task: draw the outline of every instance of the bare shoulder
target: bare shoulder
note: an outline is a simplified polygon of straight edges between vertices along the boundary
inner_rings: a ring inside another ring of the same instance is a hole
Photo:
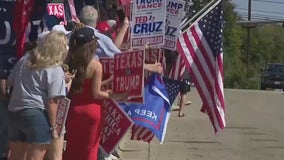
[[[97,68],[102,66],[101,62],[99,61],[100,60],[92,59],[90,63],[92,67],[96,69]]]
[[[100,61],[95,59],[92,59],[89,65],[90,68],[92,68],[92,70],[96,72],[101,70],[102,69],[102,65]]]
[[[89,62],[86,72],[86,78],[90,78],[96,73],[101,72],[102,68],[102,64],[100,63],[101,62],[95,59],[93,59]]]

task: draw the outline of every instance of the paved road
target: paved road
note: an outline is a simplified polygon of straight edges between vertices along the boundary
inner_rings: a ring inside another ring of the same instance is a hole
[[[128,134],[119,145],[121,158],[123,160],[284,160],[284,94],[278,91],[265,91],[243,90],[225,90],[226,108],[226,117],[227,127],[222,131],[216,135],[215,134],[207,116],[199,111],[201,103],[197,90],[193,89],[188,96],[188,100],[192,101],[191,105],[185,108],[186,117],[177,117],[177,112],[173,111],[170,119],[164,144],[160,144],[156,139],[150,144],[138,141],[130,141]]]

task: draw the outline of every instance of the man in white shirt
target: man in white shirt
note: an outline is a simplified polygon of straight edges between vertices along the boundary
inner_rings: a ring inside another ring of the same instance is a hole
[[[120,49],[114,44],[113,40],[104,34],[99,32],[96,28],[98,17],[98,13],[96,9],[94,7],[90,6],[87,6],[83,7],[80,13],[79,20],[88,27],[92,28],[94,30],[95,34],[98,38],[98,44],[99,44],[96,55],[98,55],[98,58],[103,57],[114,57],[115,54],[120,53],[121,53]]]

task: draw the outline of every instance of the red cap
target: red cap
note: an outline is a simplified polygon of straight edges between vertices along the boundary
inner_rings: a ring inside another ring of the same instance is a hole
[[[101,21],[103,22],[99,22],[97,25],[97,30],[98,30],[102,33],[104,33],[108,31],[109,29],[110,31],[110,27],[107,21]]]

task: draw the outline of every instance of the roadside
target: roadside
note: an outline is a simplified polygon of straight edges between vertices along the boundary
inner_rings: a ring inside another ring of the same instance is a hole
[[[124,138],[118,146],[121,160],[210,160],[218,160],[222,159],[227,160],[282,160],[284,156],[284,128],[281,127],[284,120],[283,93],[276,91],[243,90],[225,89],[226,106],[226,117],[227,127],[222,131],[215,135],[211,124],[207,115],[200,112],[201,102],[195,87],[188,96],[188,100],[192,101],[191,105],[185,108],[186,117],[178,117],[176,112],[173,111],[169,121],[165,140],[162,145],[155,139],[150,144],[139,141],[130,140],[130,131]]]

